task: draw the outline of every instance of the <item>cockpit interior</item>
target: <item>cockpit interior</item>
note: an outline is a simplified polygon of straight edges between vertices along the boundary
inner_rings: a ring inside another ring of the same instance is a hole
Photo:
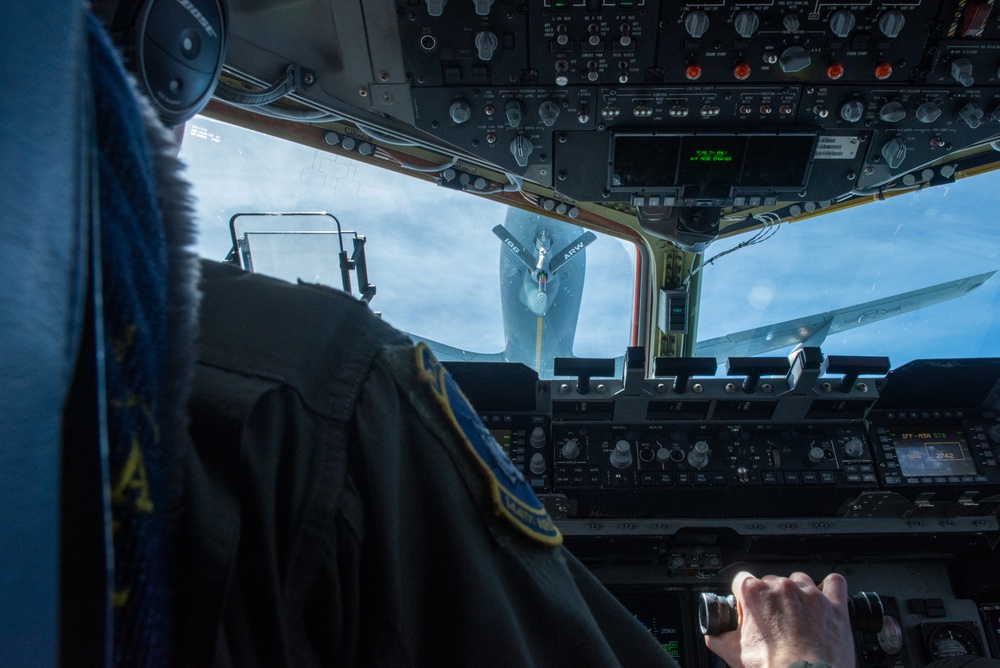
[[[1000,657],[1000,284],[999,188],[1000,144],[1000,11],[991,0],[906,0],[901,2],[581,0],[146,0],[137,13],[108,2],[101,18],[131,56],[137,77],[163,121],[174,128],[195,194],[199,254],[252,271],[345,289],[432,350],[454,376],[492,434],[544,504],[571,549],[683,666],[720,666],[699,635],[712,594],[725,595],[735,571],[841,573],[854,593],[876,594],[877,622],[856,629],[858,666],[913,668],[950,656]]]

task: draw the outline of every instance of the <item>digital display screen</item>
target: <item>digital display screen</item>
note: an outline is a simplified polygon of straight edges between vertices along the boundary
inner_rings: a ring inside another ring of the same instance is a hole
[[[668,135],[620,135],[614,136],[612,167],[609,177],[609,186],[620,189],[659,189],[679,187],[700,189],[696,193],[715,193],[711,196],[728,197],[730,187],[777,189],[799,189],[807,185],[809,170],[818,135],[714,135],[710,134],[686,136]]]
[[[490,433],[501,447],[506,455],[509,457],[511,453],[512,435],[512,431],[503,429],[489,429]]]
[[[676,136],[626,136],[615,137],[614,172],[611,185],[618,187],[667,187],[674,186],[676,181],[677,157],[681,139]]]
[[[671,591],[653,594],[613,592],[618,599],[655,638],[667,652],[682,666],[686,664],[684,641],[685,625],[681,607],[681,593]]]
[[[774,137],[749,136],[740,185],[746,187],[776,188],[805,186],[816,139],[815,135]]]
[[[901,473],[906,477],[937,476],[960,476],[977,475],[976,467],[964,437],[960,430],[935,428],[924,430],[914,430],[891,434],[899,464]]]
[[[744,137],[714,136],[695,136],[683,138],[681,145],[677,182],[678,185],[722,185],[733,186],[738,184],[743,164],[748,139]]]

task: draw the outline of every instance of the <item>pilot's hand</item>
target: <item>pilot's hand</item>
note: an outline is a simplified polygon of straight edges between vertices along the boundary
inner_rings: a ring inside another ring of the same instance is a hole
[[[769,575],[759,579],[746,572],[740,572],[733,578],[732,591],[737,601],[740,623],[739,628],[715,637],[706,636],[706,645],[734,668],[784,668],[797,661],[828,664],[834,668],[854,668],[855,654],[847,604],[848,593],[846,580],[838,574],[830,574],[817,586],[808,575],[797,571],[788,578]]]

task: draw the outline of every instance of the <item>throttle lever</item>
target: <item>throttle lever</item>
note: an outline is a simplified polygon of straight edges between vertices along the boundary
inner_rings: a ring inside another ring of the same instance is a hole
[[[739,622],[734,595],[722,596],[709,592],[702,592],[698,606],[698,621],[701,633],[705,635],[716,636],[738,628]],[[861,592],[849,596],[847,601],[850,625],[853,630],[857,630],[876,633],[882,630],[883,625],[884,609],[880,596],[874,592]]]

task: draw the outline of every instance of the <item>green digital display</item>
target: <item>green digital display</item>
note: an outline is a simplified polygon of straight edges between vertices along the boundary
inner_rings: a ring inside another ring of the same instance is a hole
[[[714,162],[732,162],[734,159],[731,151],[724,149],[695,149],[694,154],[688,157],[689,162],[709,163]]]

